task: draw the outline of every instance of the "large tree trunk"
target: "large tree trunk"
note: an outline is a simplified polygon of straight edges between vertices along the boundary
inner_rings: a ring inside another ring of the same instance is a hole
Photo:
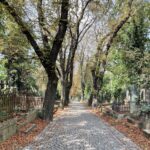
[[[93,91],[92,91],[89,99],[88,100],[88,106],[91,106],[93,101],[93,97],[97,99],[98,101],[99,97],[99,93],[102,87],[103,83],[103,79],[105,71],[99,71],[99,73],[96,73],[96,69],[95,68],[90,72],[92,72],[93,84]]]
[[[93,94],[92,91],[88,100],[88,106],[92,106],[93,98]]]
[[[71,88],[70,83],[69,83],[64,79],[63,78],[62,84],[62,88],[61,101],[61,106],[63,110],[64,106],[68,106],[69,102],[69,97]]]
[[[61,91],[61,108],[64,109],[64,95],[65,89],[63,83],[61,83],[61,88],[62,86]]]
[[[69,98],[71,87],[69,86],[68,85],[65,89],[65,97],[64,106],[68,106],[69,102],[70,102]]]
[[[70,92],[72,87],[73,79],[73,73],[74,69],[73,66],[73,62],[72,62],[71,62],[68,74],[66,76],[66,80],[65,84],[66,82],[65,89],[65,98],[64,105],[67,106],[68,106],[69,102],[70,102],[69,99]],[[72,61],[75,59],[73,57],[73,60]]]
[[[47,89],[46,89],[44,102],[43,107],[43,116],[45,120],[47,120],[52,121],[53,119],[53,113],[56,96],[56,93],[57,89],[58,79],[55,73],[54,74],[48,77]]]
[[[66,90],[66,83],[64,79],[62,79],[61,84],[62,87],[61,92],[61,108],[64,109],[65,96]]]
[[[18,13],[13,5],[9,4],[10,3],[6,0],[0,0],[0,4],[3,4],[9,13],[14,19],[20,28],[23,34],[24,34],[36,53],[39,58],[41,63],[45,69],[47,73],[48,77],[48,81],[47,90],[46,90],[44,103],[43,105],[44,119],[48,120],[52,120],[53,118],[53,109],[55,100],[55,96],[56,92],[58,79],[57,78],[55,71],[55,67],[58,54],[62,45],[63,39],[64,39],[67,28],[68,20],[69,0],[62,0],[61,3],[61,14],[59,20],[57,32],[54,38],[52,45],[52,48],[49,44],[49,38],[47,33],[47,29],[44,25],[45,23],[44,21],[46,20],[43,12],[42,1],[42,0],[39,1],[38,6],[38,23],[40,27],[43,42],[43,48],[40,47],[42,47],[41,45],[39,46],[36,40],[37,38],[33,34],[28,27],[27,23],[18,15]],[[44,51],[43,53],[43,49],[47,51]]]
[[[85,82],[84,75],[86,74],[83,74],[83,63],[84,59],[83,57],[80,63],[80,69],[81,83],[81,99],[84,100],[84,96],[85,86]]]
[[[95,67],[92,71],[93,87],[93,94],[92,92],[93,96],[93,97],[97,98],[98,93],[99,91],[98,92],[100,85],[98,83],[99,77],[96,72],[96,71]]]
[[[85,87],[85,83],[81,81],[81,90],[82,94],[81,97],[83,101],[84,99],[84,95]]]
[[[97,52],[98,56],[103,56],[103,60],[99,59],[98,61],[96,57],[96,62],[95,67],[92,71],[93,81],[94,97],[96,96],[98,98],[97,96],[99,95],[99,91],[100,91],[102,87],[103,81],[104,76],[107,64],[107,59],[109,52],[110,49],[114,39],[117,35],[120,30],[123,26],[128,20],[130,17],[131,12],[131,8],[133,0],[131,0],[129,3],[129,11],[127,15],[127,16],[120,20],[120,22],[115,26],[114,31],[111,31],[113,32],[109,34],[104,38],[104,42],[103,40],[99,42],[103,42],[99,44],[102,46],[100,47],[98,47]]]

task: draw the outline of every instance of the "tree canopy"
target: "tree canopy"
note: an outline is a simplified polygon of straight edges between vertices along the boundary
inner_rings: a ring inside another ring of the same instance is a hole
[[[93,98],[97,98],[101,102],[107,100],[123,99],[124,94],[133,84],[138,90],[142,88],[150,88],[150,53],[149,49],[150,45],[149,32],[149,2],[141,0],[128,0],[124,1],[118,0],[48,0],[9,0],[0,0],[0,86],[0,92],[12,92],[16,90],[19,93],[24,93],[32,95],[41,95],[45,97],[43,107],[43,117],[47,120],[52,120],[55,101],[59,92],[61,99],[62,108],[68,105],[71,96],[79,96],[82,100],[89,99],[90,106]]]

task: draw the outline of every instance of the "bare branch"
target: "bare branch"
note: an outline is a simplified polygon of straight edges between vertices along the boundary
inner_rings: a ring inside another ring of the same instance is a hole
[[[50,54],[50,58],[48,58],[52,61],[50,62],[54,62],[55,64],[57,57],[57,56],[61,47],[67,28],[68,20],[68,14],[69,4],[69,0],[62,0],[61,11],[61,15],[59,23],[59,27],[53,43],[53,44]]]
[[[92,0],[88,0],[85,5],[84,7],[83,5],[83,8],[81,12],[80,16],[77,22],[77,27],[76,28],[77,32],[77,36],[79,36],[79,32],[80,24],[83,18],[84,14],[85,11],[87,7]]]
[[[39,24],[41,32],[43,43],[43,44],[45,48],[49,48],[48,39],[47,35],[45,31],[45,19],[42,6],[43,0],[38,0],[37,6],[38,16]]]
[[[91,27],[94,23],[96,19],[95,17],[88,25],[87,23],[85,27],[83,27],[83,29],[80,33],[80,38],[78,42],[79,43],[80,43],[87,32]]]

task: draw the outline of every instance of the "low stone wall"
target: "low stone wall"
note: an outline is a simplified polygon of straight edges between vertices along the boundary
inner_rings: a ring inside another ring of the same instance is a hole
[[[141,124],[142,129],[150,130],[150,119],[146,119],[142,121]]]
[[[31,122],[37,118],[38,110],[32,110],[34,111],[30,111],[27,116],[26,118],[28,123]]]
[[[143,131],[144,135],[148,138],[150,138],[150,118],[148,118],[142,123]]]
[[[0,142],[5,140],[7,139],[16,133],[17,133],[17,132],[20,128],[28,123],[33,121],[37,118],[38,110],[35,110],[31,111],[27,114],[26,119],[26,121],[21,124],[17,125],[17,120],[15,119],[11,119],[6,121],[2,123],[0,123]]]
[[[17,131],[17,124],[16,119],[12,119],[8,120],[2,123],[0,123],[0,141],[6,140],[7,139],[11,136],[15,134]]]

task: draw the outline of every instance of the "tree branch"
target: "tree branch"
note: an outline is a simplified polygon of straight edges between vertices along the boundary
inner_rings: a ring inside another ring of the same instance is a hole
[[[11,15],[14,19],[16,23],[17,23],[21,30],[23,34],[27,37],[28,41],[32,46],[39,58],[43,65],[43,54],[33,36],[29,30],[26,25],[23,21],[18,15],[16,11],[13,6],[12,6],[5,0],[0,0],[0,4],[1,2],[5,7],[6,9]]]
[[[55,64],[57,57],[57,56],[62,45],[63,40],[67,29],[68,19],[69,2],[69,1],[70,0],[62,0],[61,11],[61,15],[59,23],[58,31],[55,37],[52,48],[50,53],[50,57],[49,59],[51,60],[52,64]]]
[[[94,18],[93,21],[91,21],[88,25],[87,23],[85,27],[83,27],[83,30],[79,33],[80,37],[79,41],[77,42],[80,43],[87,32],[91,27],[96,20],[96,18]],[[82,35],[82,36],[81,37],[81,35]]]
[[[77,22],[77,27],[76,28],[77,32],[76,30],[77,34],[78,38],[80,33],[79,32],[80,24],[83,18],[84,14],[85,11],[87,7],[92,0],[88,0],[82,10],[79,18]]]
[[[44,47],[48,49],[50,49],[50,47],[48,43],[48,38],[46,32],[48,31],[45,31],[45,19],[42,6],[43,0],[38,0],[37,5],[38,16],[39,24],[41,32],[43,43]]]
[[[108,52],[108,51],[113,42],[114,38],[118,35],[117,34],[120,30],[130,17],[131,13],[131,5],[130,5],[130,9],[127,15],[127,16],[122,19],[121,20],[115,28],[113,32],[110,33],[112,33],[109,38],[106,44],[106,45],[103,50],[105,53],[105,50],[107,54]],[[132,1],[134,0],[130,0]],[[131,4],[133,3],[129,3]]]

